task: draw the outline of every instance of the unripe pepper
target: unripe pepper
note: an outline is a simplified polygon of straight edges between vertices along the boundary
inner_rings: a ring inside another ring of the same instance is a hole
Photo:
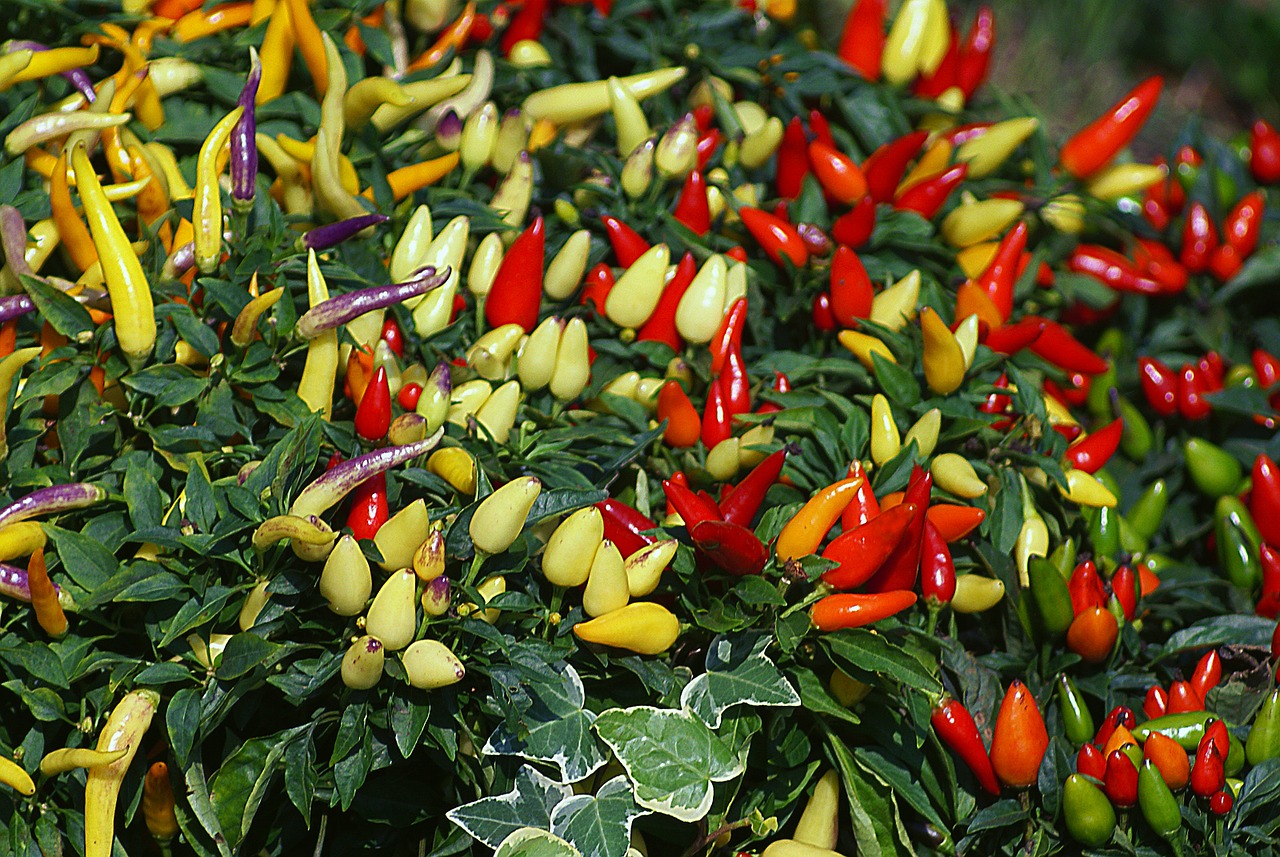
[[[1063,673],[1055,684],[1062,715],[1066,737],[1074,744],[1085,744],[1091,740],[1095,732],[1095,727],[1093,718],[1083,698],[1069,677]]]
[[[931,723],[940,740],[963,760],[980,784],[989,794],[999,796],[1000,784],[993,769],[991,760],[972,716],[959,700],[944,696],[933,708]]]
[[[1207,722],[1214,716],[1210,713],[1200,710],[1167,715],[1148,721],[1133,729],[1134,738],[1144,742],[1152,733],[1159,732],[1174,740],[1185,750],[1190,751],[1195,750],[1204,734]]]
[[[344,685],[355,690],[368,690],[376,686],[382,675],[385,662],[385,651],[381,641],[370,635],[365,635],[353,640],[343,658],[340,672]]]
[[[1064,819],[1068,831],[1077,842],[1088,848],[1098,848],[1110,841],[1116,827],[1116,817],[1114,809],[1105,795],[1083,775],[1077,773],[1069,776],[1064,784],[1062,797]]]
[[[554,585],[568,587],[580,586],[587,581],[594,557],[604,539],[604,520],[600,510],[592,506],[577,511],[564,520],[553,533],[541,557],[541,566],[544,577]]]
[[[1028,573],[1031,595],[1042,625],[1047,633],[1053,636],[1065,633],[1071,626],[1075,618],[1073,600],[1066,581],[1051,562],[1041,557],[1032,557],[1028,563]],[[1093,733],[1092,727],[1089,731],[1090,738]]]
[[[969,461],[957,453],[944,453],[933,457],[929,470],[934,484],[941,489],[957,496],[967,499],[974,499],[986,493],[989,487],[978,476]]]
[[[410,645],[401,657],[409,685],[422,689],[436,689],[456,683],[465,677],[465,669],[461,661],[454,652],[442,643],[435,640],[418,640]]]
[[[1137,798],[1143,818],[1157,835],[1171,842],[1181,827],[1182,820],[1181,809],[1162,773],[1150,760],[1144,762],[1141,769],[1138,773]]]
[[[1017,789],[1029,787],[1036,782],[1040,766],[1048,746],[1048,737],[1043,718],[1030,692],[1020,680],[1014,680],[1007,690],[996,718],[990,754],[992,765],[998,779],[1004,786]]]
[[[1280,689],[1273,689],[1264,700],[1256,715],[1245,744],[1247,759],[1250,765],[1256,765],[1268,759],[1280,757]]]
[[[984,612],[996,606],[1004,598],[1005,590],[1003,582],[998,579],[975,574],[966,574],[958,577],[956,593],[951,603],[952,610],[958,613],[966,614]]]
[[[839,775],[834,769],[830,769],[819,779],[797,823],[793,836],[795,840],[821,849],[834,850],[838,841],[840,796],[839,783]]]
[[[473,515],[469,524],[469,533],[477,550],[490,554],[497,554],[506,551],[520,534],[530,511],[541,491],[541,483],[535,476],[517,478],[500,487],[483,500]]]
[[[1184,459],[1192,481],[1200,491],[1211,497],[1216,497],[1235,492],[1243,476],[1242,467],[1235,457],[1218,446],[1201,438],[1192,437],[1184,445]]]

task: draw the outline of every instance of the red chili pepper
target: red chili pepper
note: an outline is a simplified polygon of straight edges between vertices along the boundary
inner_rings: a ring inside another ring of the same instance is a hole
[[[1265,542],[1259,548],[1259,558],[1262,569],[1262,581],[1259,595],[1255,608],[1255,614],[1272,619],[1280,615],[1280,551]]]
[[[1137,803],[1138,791],[1138,770],[1122,749],[1112,750],[1106,761],[1105,775],[1103,779],[1104,792],[1113,805],[1123,808],[1130,807]]]
[[[1126,620],[1131,621],[1136,617],[1139,596],[1138,581],[1134,569],[1128,565],[1120,565],[1112,576],[1111,583],[1112,590],[1121,608],[1122,613]]]
[[[935,99],[948,90],[957,86],[959,64],[961,49],[961,39],[952,23],[947,48],[937,68],[931,73],[917,78],[912,88],[914,94],[922,98]]]
[[[678,332],[675,322],[676,313],[680,300],[696,275],[697,268],[696,261],[690,252],[686,252],[677,265],[671,280],[666,286],[651,316],[637,332],[637,340],[663,342],[678,352],[683,346],[683,341]]]
[[[715,504],[705,499],[677,481],[669,479],[663,481],[663,489],[667,500],[674,508],[684,522],[687,528],[704,521],[719,521],[723,519]]]
[[[950,603],[956,592],[956,574],[953,560],[946,541],[936,527],[926,520],[921,555],[921,579],[922,595],[929,605],[944,605]]]
[[[853,204],[867,195],[867,181],[856,162],[835,147],[816,140],[808,146],[808,156],[811,169],[816,179],[828,198],[846,204]]]
[[[536,326],[541,303],[545,254],[545,223],[540,215],[514,241],[503,257],[494,278],[493,284],[484,302],[485,317],[490,327],[496,328],[508,323],[518,324],[528,333]]]
[[[615,284],[615,280],[611,267],[606,263],[601,262],[592,268],[585,277],[585,284],[580,301],[582,305],[590,307],[595,314],[603,314],[605,304],[609,293]]]
[[[1177,714],[1204,710],[1204,702],[1189,681],[1180,680],[1172,683],[1169,690],[1169,697],[1166,710],[1168,714]]]
[[[869,194],[877,202],[889,202],[893,200],[894,195],[910,161],[919,153],[928,137],[928,131],[914,131],[881,146],[871,153],[862,165],[862,171],[867,180]]]
[[[791,388],[789,380],[785,374],[781,372],[775,371],[775,379],[771,389],[780,393],[790,392]],[[779,405],[770,401],[765,401],[756,409],[756,413],[760,414],[775,413],[784,409]]]
[[[876,622],[907,609],[917,601],[916,593],[906,590],[891,590],[872,594],[850,593],[839,593],[826,596],[814,604],[810,611],[810,617],[814,627],[823,632],[864,626]]]
[[[689,527],[689,534],[696,547],[716,565],[724,571],[740,576],[759,574],[768,560],[768,549],[748,527],[726,521],[704,520]]]
[[[700,135],[710,130],[715,118],[715,110],[713,105],[709,103],[704,103],[693,109],[691,113]]]
[[[1012,312],[1014,300],[1014,291],[1027,242],[1028,228],[1025,221],[1020,221],[1003,237],[992,260],[977,280],[977,284],[990,299],[1000,314],[1002,320],[1007,320]]]
[[[1170,185],[1177,181],[1171,177],[1155,183],[1145,190],[1143,196],[1143,215],[1152,226],[1159,232],[1164,232],[1171,222],[1172,216],[1170,200]],[[1167,166],[1166,160],[1161,156],[1157,156],[1152,162],[1157,165]]]
[[[602,215],[601,221],[604,226],[620,267],[628,268],[647,251],[651,248],[650,244],[633,229],[621,220],[611,215]]]
[[[711,218],[705,179],[700,171],[695,169],[688,174],[676,203],[673,215],[674,219],[687,227],[697,235],[702,236],[710,230]]]
[[[717,382],[721,390],[726,410],[730,417],[750,412],[751,406],[750,380],[745,362],[740,348],[732,348],[729,353]]]
[[[1219,684],[1222,674],[1222,663],[1218,649],[1214,648],[1209,650],[1197,663],[1190,680],[1191,687],[1202,699],[1206,698],[1209,691]]]
[[[1106,761],[1098,747],[1091,743],[1085,742],[1078,752],[1076,760],[1076,769],[1078,773],[1089,776],[1099,781],[1105,780]]]
[[[396,319],[392,316],[388,316],[385,320],[381,332],[380,339],[385,342],[395,355],[402,358],[404,354],[404,335]]]
[[[1015,679],[1006,691],[995,722],[990,756],[995,773],[1002,784],[1014,788],[1026,788],[1035,783],[1049,743],[1047,732],[1042,715],[1032,695],[1023,682]]]
[[[415,382],[410,382],[402,386],[397,396],[397,401],[404,410],[409,411],[415,410],[418,401],[423,391],[423,386]]]
[[[363,439],[369,441],[378,441],[386,436],[391,420],[392,402],[386,370],[383,366],[378,366],[358,405],[354,419],[354,424],[357,434]]]
[[[657,524],[633,508],[613,498],[609,498],[594,505],[601,511],[604,524],[604,537],[614,543],[623,555],[627,556],[655,541],[653,536],[645,535],[643,531],[655,529]]]
[[[780,476],[789,448],[785,447],[772,453],[753,468],[718,504],[719,511],[725,521],[748,527],[754,518],[768,491]]]
[[[1095,473],[1108,462],[1118,447],[1123,431],[1123,420],[1117,419],[1100,429],[1087,435],[1081,440],[1071,445],[1064,455],[1064,459],[1072,468],[1090,473]]]
[[[1280,382],[1280,359],[1263,349],[1256,349],[1252,352],[1251,360],[1260,385],[1264,390],[1268,390],[1275,385]]]
[[[1215,815],[1224,816],[1231,812],[1234,802],[1234,796],[1230,790],[1223,789],[1213,794],[1210,798],[1210,809]]]
[[[842,531],[848,532],[866,523],[880,514],[880,508],[872,488],[870,479],[866,478],[866,473],[860,460],[854,459],[848,468],[847,477],[863,477],[863,481],[855,493],[854,500],[841,512],[841,521]]]
[[[978,10],[964,45],[961,50],[956,73],[956,82],[968,100],[987,78],[991,58],[995,43],[995,17],[991,6],[983,5]]]
[[[837,567],[825,571],[822,576],[824,582],[838,589],[851,589],[860,586],[872,577],[890,557],[906,535],[919,511],[915,504],[904,502],[873,517],[865,523],[844,531],[827,545],[822,554],[823,558],[840,563]]]
[[[846,246],[840,245],[836,250],[831,263],[830,280],[831,310],[838,324],[847,328],[855,327],[860,319],[869,318],[874,294],[873,286],[865,267],[856,252]]]
[[[837,50],[838,56],[854,68],[868,81],[876,81],[880,77],[882,56],[886,37],[885,22],[887,14],[887,0],[857,0],[848,13]]]
[[[707,450],[711,450],[719,443],[729,438],[732,433],[731,425],[732,418],[725,400],[723,387],[719,382],[719,376],[714,376],[709,386],[703,413],[701,429],[701,439]]]
[[[1007,324],[989,331],[983,343],[996,352],[1007,355],[1013,355],[1031,346],[1042,334],[1046,327],[1046,320],[1037,316],[1030,316],[1012,324]]]
[[[1168,694],[1160,685],[1153,685],[1144,696],[1143,711],[1147,719],[1153,719],[1167,714]]]
[[[1219,242],[1216,226],[1203,203],[1197,201],[1192,203],[1184,222],[1179,260],[1190,273],[1199,273],[1208,269],[1209,262],[1218,246]]]
[[[701,420],[694,406],[678,382],[669,379],[658,392],[656,417],[660,421],[666,421],[667,425],[664,431],[664,442],[669,446],[675,448],[686,448],[695,445],[701,436]]]
[[[695,148],[697,156],[697,171],[705,170],[707,166],[718,149],[723,139],[723,133],[717,128],[710,128],[701,134],[698,139]]]
[[[950,195],[960,184],[967,174],[968,164],[962,163],[949,168],[941,174],[914,184],[894,200],[893,206],[899,210],[914,211],[927,220],[932,220],[946,202]]]
[[[917,465],[913,469],[903,499],[903,504],[914,504],[917,508],[915,515],[895,550],[866,585],[867,590],[875,592],[914,588],[920,564],[924,528],[932,484],[932,475]]]
[[[1242,198],[1225,218],[1222,233],[1223,242],[1212,255],[1209,264],[1210,271],[1220,280],[1225,281],[1235,274],[1256,248],[1259,238],[1265,206],[1265,202],[1260,192],[1254,191]]]
[[[1196,365],[1212,393],[1222,389],[1225,372],[1225,364],[1220,354],[1215,351],[1208,351],[1198,359]]]
[[[1112,289],[1120,292],[1150,295],[1161,295],[1165,290],[1161,283],[1139,271],[1136,264],[1120,253],[1100,245],[1082,244],[1076,247],[1066,263],[1069,271],[1088,275]]]
[[[990,758],[972,715],[958,700],[945,696],[935,705],[931,717],[931,724],[940,741],[960,757],[985,791],[997,797],[1000,793],[1000,785],[993,770]]]
[[[1158,101],[1163,85],[1163,78],[1157,74],[1144,80],[1105,113],[1070,138],[1060,151],[1059,161],[1069,174],[1081,179],[1090,176],[1111,161],[1138,133]]]
[[[1163,242],[1153,239],[1138,238],[1133,251],[1134,261],[1146,274],[1158,282],[1162,288],[1162,294],[1175,294],[1185,290],[1189,277],[1188,271],[1174,256],[1172,252]]]
[[[1105,747],[1114,731],[1121,726],[1130,729],[1136,728],[1136,718],[1133,711],[1128,706],[1118,705],[1113,708],[1104,719],[1092,743],[1101,747]]]
[[[808,140],[801,119],[797,116],[791,119],[787,126],[776,156],[775,186],[779,197],[788,200],[795,199],[800,193],[803,186],[804,177],[809,173]]]
[[[1012,400],[1010,396],[1004,393],[992,392],[987,395],[982,404],[977,407],[981,412],[996,415],[1004,415],[1011,406]],[[993,386],[1000,389],[1008,389],[1008,383],[1007,374],[1002,372],[998,379],[994,382]]]
[[[1106,606],[1107,599],[1104,587],[1096,566],[1092,560],[1085,560],[1076,566],[1068,582],[1068,587],[1071,597],[1073,611],[1077,616],[1087,610]]]
[[[812,109],[809,114],[808,129],[814,140],[822,143],[835,149],[836,144],[828,121],[825,114],[820,110]]]
[[[351,492],[352,501],[346,522],[356,539],[372,539],[389,517],[389,511],[385,473],[379,473],[359,485]]]
[[[1049,378],[1045,378],[1042,384],[1044,392],[1061,402],[1069,406],[1076,407],[1082,406],[1087,400],[1089,388],[1092,380],[1089,376],[1077,372],[1070,375],[1069,383],[1064,386],[1057,383]]]
[[[865,246],[873,234],[876,220],[876,201],[868,194],[862,197],[850,210],[836,219],[831,228],[831,237],[835,242],[857,249]]]
[[[509,55],[515,43],[525,40],[537,40],[541,34],[550,0],[524,0],[524,4],[511,20],[501,39],[500,45],[504,56]]]
[[[722,371],[731,351],[741,349],[742,338],[747,316],[747,301],[744,297],[736,300],[725,314],[717,331],[708,346],[711,352],[711,373],[716,374]]]
[[[1272,458],[1264,453],[1258,453],[1252,467],[1252,487],[1249,499],[1249,510],[1265,542],[1271,545],[1280,545],[1280,468]]]
[[[1045,328],[1029,347],[1032,352],[1058,367],[1069,372],[1079,372],[1089,375],[1099,375],[1107,370],[1108,364],[1103,358],[1081,343],[1057,322],[1045,319]]]
[[[809,254],[802,238],[793,226],[775,215],[757,208],[745,207],[739,209],[739,215],[743,223],[770,259],[781,266],[784,258],[797,267],[803,267],[808,260]]]
[[[1178,412],[1177,384],[1177,377],[1169,367],[1157,358],[1143,357],[1138,360],[1139,378],[1144,395],[1152,409],[1161,416],[1168,417]]]
[[[1177,399],[1178,410],[1185,419],[1196,421],[1208,418],[1212,412],[1212,404],[1204,397],[1211,391],[1209,383],[1197,367],[1190,364],[1184,364],[1178,371]]]
[[[831,305],[831,296],[829,292],[822,291],[815,295],[811,312],[812,321],[816,329],[823,332],[829,332],[837,329],[838,324]]]
[[[1225,782],[1225,769],[1222,755],[1213,740],[1206,734],[1199,743],[1191,773],[1190,782],[1192,792],[1201,797],[1209,797],[1222,789]]]
[[[1260,184],[1268,185],[1280,182],[1280,133],[1264,120],[1258,119],[1251,128],[1249,167],[1256,181]]]

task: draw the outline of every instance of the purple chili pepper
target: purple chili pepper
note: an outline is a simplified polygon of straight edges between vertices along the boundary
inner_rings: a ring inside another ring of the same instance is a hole
[[[13,205],[0,205],[0,248],[3,252],[5,261],[11,270],[17,275],[34,273],[26,261],[26,249],[27,231],[24,218],[19,210]]]
[[[174,249],[163,265],[163,272],[166,277],[177,279],[193,267],[195,263],[195,251],[193,242],[188,242]]]
[[[258,171],[258,154],[255,138],[256,134],[255,101],[261,75],[261,63],[256,50],[250,47],[251,68],[237,103],[244,110],[230,137],[230,173],[234,206],[242,211],[252,208]]]
[[[0,563],[0,593],[15,599],[30,603],[31,597],[27,570],[7,563]]]
[[[0,323],[5,322],[34,310],[35,306],[30,297],[24,294],[0,297]]]
[[[300,317],[295,327],[295,332],[304,339],[312,339],[329,330],[367,313],[399,303],[437,288],[447,281],[451,270],[447,267],[439,272],[428,265],[415,274],[414,278],[404,283],[365,288],[325,300],[311,308]]]
[[[56,514],[95,505],[107,497],[106,489],[87,483],[68,483],[41,488],[7,505],[0,509],[0,526],[8,525],[40,516]]]
[[[377,225],[389,220],[388,216],[378,213],[369,213],[317,227],[306,232],[298,240],[299,251],[313,250],[320,252],[334,247],[367,228]]]
[[[96,100],[96,92],[87,74],[81,68],[75,68],[61,73],[90,104]],[[35,52],[41,52],[49,50],[48,46],[31,40],[11,40],[5,43],[5,52],[9,53],[20,50],[31,50]]]

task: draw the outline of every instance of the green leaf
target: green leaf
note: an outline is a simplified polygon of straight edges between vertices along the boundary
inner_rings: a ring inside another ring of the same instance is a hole
[[[876,379],[887,398],[895,404],[905,407],[915,404],[920,400],[920,390],[918,382],[908,369],[885,358],[880,354],[874,353],[872,357]]]
[[[39,278],[23,275],[22,280],[23,288],[33,301],[40,316],[60,334],[74,340],[91,332],[95,326],[89,312],[72,297]]]
[[[617,776],[601,785],[594,794],[574,795],[565,799],[551,811],[551,832],[573,845],[585,857],[624,857],[630,844],[632,821],[649,813],[637,804],[630,784],[625,776]]]
[[[257,667],[270,668],[279,656],[280,650],[284,647],[253,633],[239,633],[232,636],[227,643],[217,667],[217,675],[220,680],[228,680],[238,678]]]
[[[927,693],[940,693],[942,689],[938,679],[924,667],[920,660],[882,634],[859,628],[848,628],[824,635],[821,640],[839,666],[851,675],[879,673],[899,682],[908,688]]]
[[[681,706],[698,716],[712,729],[719,729],[721,716],[726,709],[740,704],[769,707],[792,707],[800,705],[800,696],[764,652],[771,641],[766,635],[718,636],[707,648],[706,671],[695,677],[684,689],[681,696]]]
[[[1175,656],[1183,651],[1230,644],[1241,646],[1269,647],[1272,635],[1275,629],[1275,621],[1258,616],[1234,614],[1208,618],[1172,634],[1163,646],[1159,647],[1159,659]]]
[[[873,857],[901,854],[900,846],[909,852],[912,847],[901,821],[893,792],[885,783],[867,777],[855,760],[852,752],[833,733],[827,733],[828,742],[834,753],[843,784],[855,838],[859,847],[859,854]]]
[[[310,723],[277,732],[270,736],[246,742],[230,755],[209,782],[209,796],[221,829],[231,847],[236,848],[247,834],[289,744],[314,727]]]
[[[166,726],[169,738],[169,743],[179,767],[185,767],[195,744],[199,727],[201,711],[200,692],[194,688],[185,688],[176,692],[166,705]]]
[[[744,766],[736,754],[699,719],[689,712],[640,706],[626,709],[609,709],[598,716],[594,727],[601,738],[613,751],[634,784],[637,804],[648,809],[689,823],[703,818],[712,807],[713,783],[729,780],[742,772]]]
[[[552,811],[560,803],[574,794],[570,786],[558,783],[545,776],[533,767],[525,765],[517,773],[512,790],[502,795],[482,798],[447,811],[446,817],[472,837],[490,848],[496,848],[516,830],[532,825],[542,828],[550,828]]]

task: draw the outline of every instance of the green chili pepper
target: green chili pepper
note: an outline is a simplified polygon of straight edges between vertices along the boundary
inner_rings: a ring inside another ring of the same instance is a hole
[[[1086,396],[1085,405],[1091,416],[1099,420],[1106,420],[1112,416],[1112,410],[1109,392],[1117,386],[1117,374],[1114,360],[1109,360],[1107,368],[1104,372],[1093,378],[1088,392]]]
[[[1234,735],[1229,735],[1229,751],[1224,762],[1226,776],[1233,776],[1240,773],[1245,765],[1247,752],[1244,744]]]
[[[1075,618],[1067,582],[1052,562],[1041,557],[1032,557],[1028,563],[1028,573],[1030,585],[1030,591],[1043,627],[1049,635],[1056,636],[1065,633]],[[1089,729],[1085,740],[1092,736],[1093,730]],[[1083,743],[1073,738],[1074,743]]]
[[[1104,793],[1082,774],[1072,774],[1065,781],[1063,791],[1063,813],[1068,831],[1079,843],[1089,848],[1098,848],[1110,840],[1117,824],[1115,811]]]
[[[1255,551],[1260,550],[1262,539],[1260,532],[1249,509],[1236,496],[1228,495],[1219,498],[1215,506],[1215,521],[1219,523],[1228,518],[1232,523],[1240,528]]]
[[[1129,509],[1125,517],[1135,533],[1149,539],[1155,535],[1163,521],[1168,502],[1168,488],[1166,480],[1158,479],[1149,485]]]
[[[1077,547],[1074,537],[1068,537],[1062,541],[1049,557],[1049,561],[1054,565],[1064,579],[1069,578],[1076,564],[1077,556]]]
[[[1149,424],[1139,409],[1126,399],[1117,398],[1115,404],[1118,415],[1123,421],[1124,429],[1121,440],[1120,447],[1126,456],[1135,461],[1143,461],[1153,448],[1154,438]]]
[[[1187,468],[1193,482],[1202,493],[1212,497],[1218,497],[1235,492],[1240,483],[1243,475],[1242,466],[1236,458],[1215,444],[1200,438],[1191,438],[1186,443],[1184,449],[1184,457]]]
[[[1118,516],[1114,509],[1106,507],[1098,507],[1089,514],[1089,534],[1090,542],[1095,554],[1095,562],[1100,563],[1112,559],[1120,549]]]
[[[1057,684],[1057,692],[1066,736],[1074,745],[1081,745],[1091,740],[1096,732],[1094,720],[1083,698],[1069,677],[1064,674],[1059,677]],[[1068,595],[1068,608],[1070,607]]]
[[[1152,732],[1159,732],[1174,740],[1188,752],[1195,750],[1204,733],[1206,723],[1217,716],[1211,712],[1205,711],[1196,711],[1167,715],[1147,721],[1132,730],[1134,738],[1143,743]]]
[[[1122,515],[1117,515],[1118,534],[1120,549],[1124,552],[1132,554],[1140,554],[1145,552],[1149,546],[1148,538],[1135,531],[1130,522]]]
[[[1259,555],[1244,528],[1229,516],[1219,519],[1216,528],[1216,539],[1219,559],[1226,577],[1235,587],[1250,593],[1260,584],[1262,574]]]
[[[1268,759],[1280,757],[1280,687],[1272,691],[1263,702],[1256,716],[1245,745],[1248,764],[1256,765]]]
[[[1159,769],[1148,759],[1140,766],[1138,782],[1138,800],[1140,809],[1144,819],[1159,836],[1170,841],[1181,827],[1182,819],[1180,806],[1178,801],[1163,778]]]

